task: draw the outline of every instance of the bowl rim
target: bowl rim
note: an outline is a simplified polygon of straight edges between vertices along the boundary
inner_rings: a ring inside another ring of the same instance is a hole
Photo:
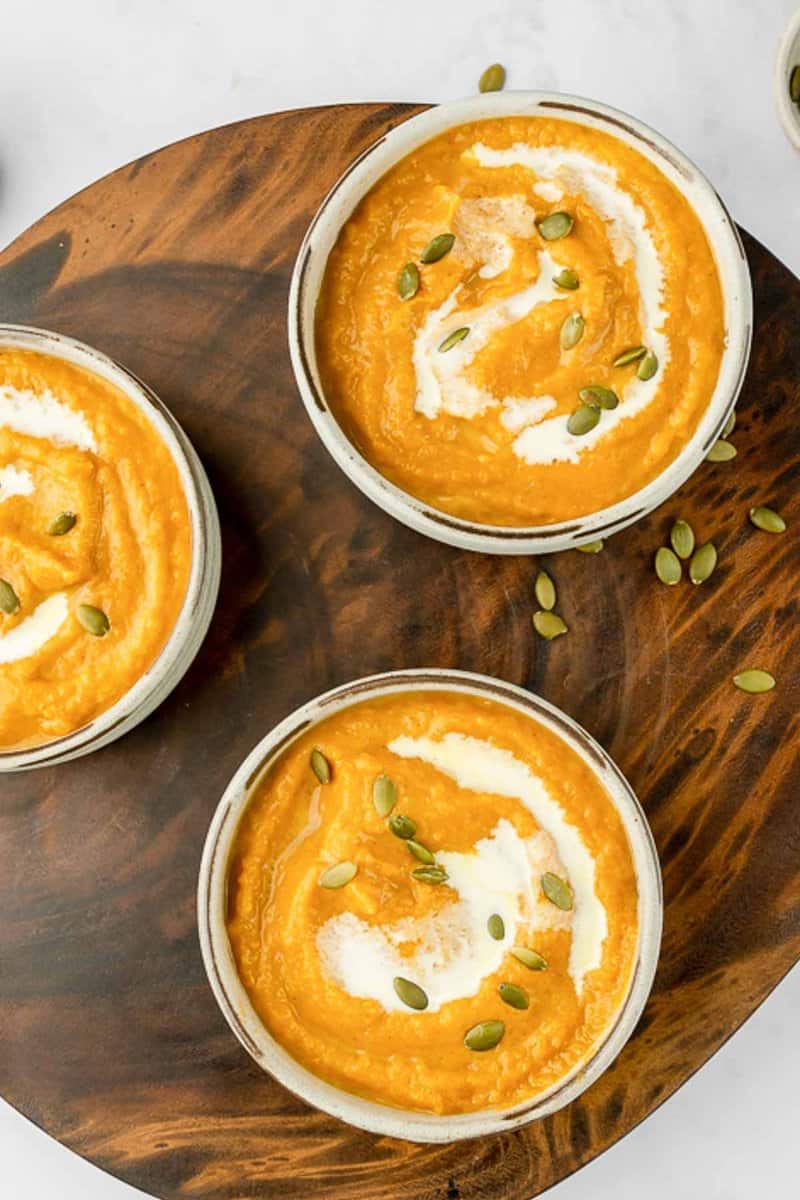
[[[370,145],[348,166],[322,201],[301,243],[291,278],[288,311],[288,340],[295,379],[311,422],[329,453],[355,486],[391,516],[419,532],[456,547],[498,554],[529,554],[561,551],[617,532],[660,505],[694,472],[719,436],[734,407],[746,373],[752,336],[752,292],[749,269],[739,232],[717,192],[696,165],[666,138],[631,114],[586,98],[565,93],[536,91],[505,91],[468,97],[432,107],[400,123]],[[465,520],[433,507],[390,482],[361,455],[338,424],[326,400],[316,370],[314,312],[328,254],[340,230],[359,201],[394,164],[418,146],[454,126],[494,116],[533,115],[540,112],[604,130],[642,152],[680,189],[702,223],[717,262],[725,307],[726,338],[717,384],[696,430],[677,457],[645,487],[606,508],[575,519],[530,527],[498,526]]]
[[[628,781],[604,749],[571,717],[539,696],[513,684],[481,674],[440,668],[385,671],[340,685],[308,701],[278,723],[255,746],[235,771],[213,814],[204,845],[198,880],[197,903],[200,948],[208,980],[221,1012],[238,1041],[258,1065],[292,1093],[326,1113],[369,1132],[425,1143],[441,1143],[513,1130],[560,1109],[583,1093],[610,1065],[628,1041],[649,997],[658,961],[663,917],[663,894],[658,852],[644,812]],[[590,1056],[549,1090],[510,1109],[441,1116],[400,1109],[363,1098],[331,1085],[301,1065],[270,1035],[253,1008],[236,969],[225,924],[229,859],[238,828],[254,789],[278,757],[303,733],[329,716],[367,698],[395,693],[438,690],[460,692],[497,700],[554,731],[589,765],[611,796],[625,827],[635,864],[639,891],[639,936],[637,954],[626,999]]]
[[[794,147],[800,151],[800,107],[791,101],[788,88],[791,72],[795,65],[800,64],[800,7],[791,17],[781,38],[777,49],[773,74],[773,95],[779,119],[788,138]]]
[[[150,422],[175,461],[189,512],[192,542],[190,571],[183,602],[174,626],[156,658],[125,694],[106,710],[70,733],[27,748],[0,750],[0,773],[20,771],[57,764],[90,753],[123,735],[145,718],[174,688],[193,660],[207,631],[215,607],[221,571],[221,541],[218,514],[206,473],[189,439],[172,413],[156,394],[127,368],[93,347],[67,335],[29,325],[0,323],[0,349],[19,348],[58,358],[85,369],[117,387]]]

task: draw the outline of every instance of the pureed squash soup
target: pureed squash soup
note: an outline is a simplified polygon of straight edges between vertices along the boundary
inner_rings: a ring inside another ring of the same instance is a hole
[[[113,384],[82,366],[26,348],[0,347],[0,750],[34,747],[77,730],[120,700],[154,662],[174,627],[187,590],[192,550],[189,509],[177,466],[167,446],[143,412]]]
[[[719,274],[705,231],[693,208],[653,162],[624,142],[597,128],[543,116],[507,116],[476,121],[450,129],[410,153],[381,178],[346,221],[328,259],[316,312],[316,357],[322,388],[341,429],[368,462],[395,485],[440,511],[482,524],[513,527],[548,525],[600,511],[639,491],[669,467],[690,440],[714,392],[724,347],[724,308]]]
[[[239,976],[258,1016],[274,1039],[302,1065],[331,1084],[367,1099],[407,1110],[446,1115],[513,1106],[548,1091],[590,1058],[617,1017],[628,993],[638,946],[638,888],[632,853],[620,815],[602,783],[580,755],[545,725],[502,703],[464,692],[405,692],[361,701],[323,720],[289,746],[257,782],[236,834],[229,862],[227,931]]]

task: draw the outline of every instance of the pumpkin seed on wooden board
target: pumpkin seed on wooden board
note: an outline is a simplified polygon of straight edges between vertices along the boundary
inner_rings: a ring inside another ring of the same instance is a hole
[[[572,412],[567,422],[567,431],[574,436],[583,436],[595,428],[600,419],[600,411],[594,406],[582,404]]]
[[[662,546],[657,551],[655,557],[655,571],[658,578],[663,584],[670,586],[676,585],[682,577],[682,569],[680,560],[673,550]]]
[[[563,268],[558,275],[553,277],[553,282],[555,286],[562,290],[577,290],[580,285],[579,278],[575,271],[570,268]]]
[[[559,240],[570,233],[574,224],[574,219],[570,214],[563,211],[558,211],[548,215],[536,224],[542,237],[549,241]]]
[[[560,344],[563,350],[568,350],[573,348],[582,340],[585,330],[585,323],[582,315],[578,312],[573,312],[566,317],[561,327],[560,336]]]
[[[607,410],[613,410],[619,405],[619,399],[616,393],[612,389],[594,384],[580,389],[578,394],[581,401],[585,404]]]
[[[728,438],[735,428],[736,422],[736,413],[734,409],[730,414],[721,433],[723,438]]]
[[[565,911],[570,911],[573,907],[574,896],[572,888],[569,883],[551,872],[545,872],[541,878],[541,887],[546,897],[557,907]]]
[[[420,284],[420,276],[418,268],[415,263],[409,262],[402,269],[399,274],[397,282],[397,288],[401,299],[405,301],[411,299],[418,291]]]
[[[536,599],[542,610],[550,611],[554,608],[556,601],[556,589],[552,579],[546,571],[540,570],[536,577],[535,588],[535,593]]]
[[[77,619],[83,628],[91,635],[97,637],[104,637],[110,630],[110,620],[104,611],[92,605],[80,604],[76,610]]]
[[[756,506],[750,510],[749,516],[752,524],[760,530],[775,534],[783,533],[786,529],[786,522],[779,513],[765,506]]]
[[[549,641],[568,632],[568,627],[561,617],[556,613],[545,610],[540,610],[533,614],[532,620],[535,631],[543,638]]]
[[[505,68],[500,63],[494,63],[487,67],[480,76],[479,83],[479,91],[483,93],[499,91],[504,87],[506,76]]]
[[[374,807],[378,815],[383,818],[388,817],[396,804],[397,796],[396,786],[386,774],[380,774],[374,781],[372,791],[372,798]]]
[[[331,767],[329,761],[319,748],[315,747],[311,753],[309,762],[312,771],[321,784],[326,784],[330,782],[332,775]]]
[[[529,969],[537,971],[546,969],[548,964],[545,958],[538,952],[527,947],[521,946],[515,946],[511,948],[511,953],[515,958]]]
[[[406,816],[400,814],[396,814],[391,817],[388,823],[390,831],[396,836],[405,840],[413,838],[416,832],[416,826],[414,822]]]
[[[59,514],[52,522],[48,530],[48,535],[58,537],[63,536],[71,531],[77,523],[77,515],[71,512],[66,511]]]
[[[681,559],[689,559],[695,547],[695,535],[689,523],[682,519],[678,519],[673,525],[670,534],[670,541],[675,554]]]
[[[752,694],[760,694],[771,690],[775,685],[775,680],[771,673],[759,668],[749,668],[733,676],[733,683],[740,690]]]
[[[574,548],[584,554],[596,554],[604,550],[604,542],[602,538],[579,545]]]
[[[695,584],[700,584],[706,581],[712,574],[717,564],[718,558],[717,550],[712,542],[707,542],[698,548],[694,553],[690,561],[689,570],[690,580]]]
[[[789,85],[789,92],[791,100],[795,103],[800,104],[800,64],[796,64],[793,68],[790,74]]]
[[[428,1006],[428,996],[422,988],[414,982],[398,976],[393,979],[393,987],[399,999],[408,1007],[417,1011],[424,1011]]]
[[[520,986],[510,983],[501,983],[498,988],[498,992],[502,1000],[509,1006],[519,1010],[528,1010],[530,1002],[527,992]]]
[[[613,367],[621,367],[637,361],[645,356],[648,349],[644,346],[634,346],[624,351],[613,360]]]
[[[470,331],[469,327],[460,327],[445,337],[438,347],[439,352],[443,353],[448,351],[467,337]]]
[[[340,888],[346,885],[355,877],[358,867],[351,861],[345,860],[327,868],[319,877],[319,884],[323,887],[331,890]]]
[[[410,853],[422,863],[431,866],[435,864],[435,858],[432,852],[426,847],[420,843],[412,839],[406,839],[405,843]]]
[[[731,443],[723,438],[720,438],[710,449],[706,455],[706,461],[715,463],[731,461],[737,454],[736,447]]]
[[[17,612],[20,607],[20,601],[18,596],[10,582],[4,579],[0,578],[0,611],[7,615],[12,615]]]
[[[498,941],[503,940],[505,933],[505,925],[503,919],[500,915],[495,913],[488,918],[487,925],[488,932],[493,939]]]
[[[430,241],[423,251],[420,257],[420,261],[424,264],[431,264],[440,260],[451,251],[455,241],[455,235],[449,232],[437,235]]]
[[[498,1020],[489,1020],[473,1026],[465,1035],[464,1042],[467,1048],[474,1051],[488,1051],[497,1046],[504,1036],[505,1026],[503,1022]]]

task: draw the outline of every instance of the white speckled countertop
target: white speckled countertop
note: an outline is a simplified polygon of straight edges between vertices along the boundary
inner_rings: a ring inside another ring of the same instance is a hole
[[[132,158],[185,135],[254,114],[312,104],[378,99],[441,100],[473,91],[482,68],[496,59],[508,65],[510,87],[538,87],[584,94],[633,112],[681,146],[709,175],[737,219],[800,275],[800,158],[778,126],[772,95],[772,66],[780,36],[798,3],[790,0],[515,0],[405,0],[393,6],[373,0],[228,0],[223,6],[206,0],[41,0],[5,8],[0,55],[0,244],[4,244],[66,196]],[[549,1194],[557,1200],[689,1200],[740,1200],[762,1191],[780,1200],[795,1195],[796,1079],[800,1071],[800,971],[796,970],[731,1042],[671,1100],[616,1147]],[[9,1200],[117,1200],[140,1195],[57,1146],[0,1101],[1,1194]]]

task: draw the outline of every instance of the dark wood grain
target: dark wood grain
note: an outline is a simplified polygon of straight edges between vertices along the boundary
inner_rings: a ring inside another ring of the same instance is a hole
[[[223,521],[224,563],[220,603],[206,643],[184,682],[154,716],[115,746],[77,763],[0,781],[0,1093],[72,1149],[158,1197],[354,1200],[527,1200],[596,1155],[640,1121],[697,1069],[759,1004],[800,955],[800,717],[799,654],[800,283],[756,242],[746,239],[756,292],[756,340],[735,438],[740,457],[732,464],[704,465],[675,499],[593,557],[569,552],[548,562],[571,633],[548,646],[530,628],[534,564],[452,551],[406,530],[363,499],[332,463],[311,429],[295,389],[286,350],[285,309],[292,262],[312,211],[346,163],[380,133],[415,110],[407,106],[365,105],[270,116],[206,133],[142,159],[74,197],[18,240],[0,259],[0,315],[80,337],[118,358],[154,387],[181,420],[208,468]],[[206,984],[196,938],[195,885],[202,843],[214,806],[235,766],[266,730],[296,705],[324,689],[376,669],[431,665],[486,671],[538,691],[582,722],[612,753],[644,801],[662,856],[666,894],[665,945],[655,990],[637,1033],[613,1068],[578,1103],[525,1131],[452,1147],[421,1147],[362,1134],[311,1110],[258,1071],[228,1033]],[[653,577],[651,557],[679,513],[720,548],[720,566],[709,584],[665,589]],[[750,699],[735,691],[729,677],[745,664],[770,667],[779,680],[774,694]],[[747,509],[763,500],[785,513],[790,532],[773,539],[748,526]]]

